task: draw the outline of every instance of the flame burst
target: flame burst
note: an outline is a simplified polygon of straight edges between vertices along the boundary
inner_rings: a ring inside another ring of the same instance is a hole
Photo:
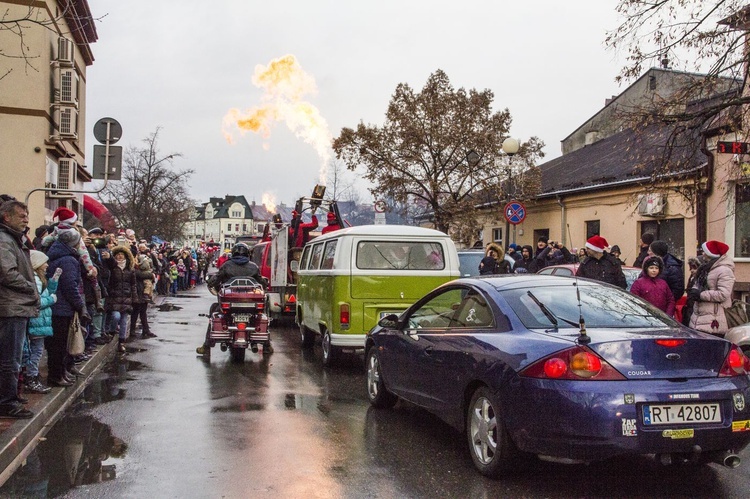
[[[262,194],[261,200],[261,204],[265,207],[268,212],[272,214],[276,213],[276,195],[267,192]]]
[[[242,136],[249,131],[260,135],[265,139],[269,138],[273,125],[277,122],[285,122],[288,128],[299,138],[312,145],[321,160],[320,182],[324,184],[327,173],[327,168],[331,155],[331,147],[332,137],[326,121],[315,106],[304,100],[305,95],[317,93],[315,79],[303,70],[293,55],[288,55],[272,60],[267,66],[257,65],[252,80],[254,85],[264,90],[260,105],[251,108],[244,112],[235,108],[228,111],[223,121],[223,132],[226,139],[230,144],[234,142],[234,131],[238,130]],[[268,144],[264,142],[263,149],[268,151]]]

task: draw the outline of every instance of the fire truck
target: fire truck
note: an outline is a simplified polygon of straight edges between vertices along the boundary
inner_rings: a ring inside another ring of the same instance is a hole
[[[252,260],[259,268],[266,285],[266,312],[272,322],[278,320],[294,320],[296,304],[297,273],[304,243],[307,238],[302,215],[307,213],[314,218],[318,211],[334,214],[339,226],[344,226],[336,201],[323,199],[325,186],[316,185],[311,196],[299,198],[296,203],[291,222],[283,222],[279,214],[274,215],[272,222],[266,226],[262,242],[255,245],[252,249]],[[299,247],[295,243],[301,239],[303,244]]]

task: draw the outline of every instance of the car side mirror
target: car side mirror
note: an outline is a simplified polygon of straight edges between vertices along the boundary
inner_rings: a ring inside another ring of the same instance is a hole
[[[378,321],[378,325],[383,328],[394,329],[398,328],[398,316],[394,314],[388,314],[382,318]]]

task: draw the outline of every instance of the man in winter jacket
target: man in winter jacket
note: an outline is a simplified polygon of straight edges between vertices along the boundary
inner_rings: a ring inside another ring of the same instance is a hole
[[[580,265],[576,273],[577,277],[588,278],[615,285],[626,290],[627,283],[623,272],[621,266],[614,257],[604,250],[609,246],[606,240],[597,234],[588,239],[585,246],[588,257]]]
[[[3,202],[0,206],[0,417],[9,418],[31,418],[33,413],[23,408],[17,392],[23,345],[29,318],[37,316],[40,305],[40,298],[36,285],[28,251],[23,244],[24,233],[28,226],[28,209],[25,204],[14,200]]]
[[[666,242],[660,240],[656,240],[651,243],[649,247],[649,254],[659,256],[664,261],[664,268],[662,273],[660,273],[660,278],[666,281],[670,288],[676,301],[684,294],[684,289],[685,285],[684,280],[683,262],[668,252],[668,246]]]
[[[639,249],[639,253],[634,262],[633,266],[637,267],[641,267],[644,261],[649,255],[649,248],[651,243],[654,242],[655,236],[651,233],[644,233],[641,237],[641,241]]]

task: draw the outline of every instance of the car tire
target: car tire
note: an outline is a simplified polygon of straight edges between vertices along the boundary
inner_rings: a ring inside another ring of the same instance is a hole
[[[499,403],[494,395],[488,387],[482,386],[475,391],[467,408],[466,421],[466,435],[470,454],[475,466],[481,474],[491,477],[498,477],[508,472],[518,456],[516,449],[499,414],[501,413]]]
[[[303,349],[309,349],[314,346],[315,338],[315,333],[304,325],[300,323],[299,327],[300,329],[301,341],[301,345]]]
[[[338,359],[339,353],[338,347],[331,345],[332,341],[330,332],[326,329],[323,334],[322,343],[323,356],[322,360],[323,366],[328,367],[334,366]]]
[[[398,399],[398,397],[389,391],[386,387],[383,378],[380,366],[379,356],[375,347],[371,347],[367,352],[366,359],[366,368],[367,392],[369,401],[374,407],[383,408],[390,408],[394,406]]]

